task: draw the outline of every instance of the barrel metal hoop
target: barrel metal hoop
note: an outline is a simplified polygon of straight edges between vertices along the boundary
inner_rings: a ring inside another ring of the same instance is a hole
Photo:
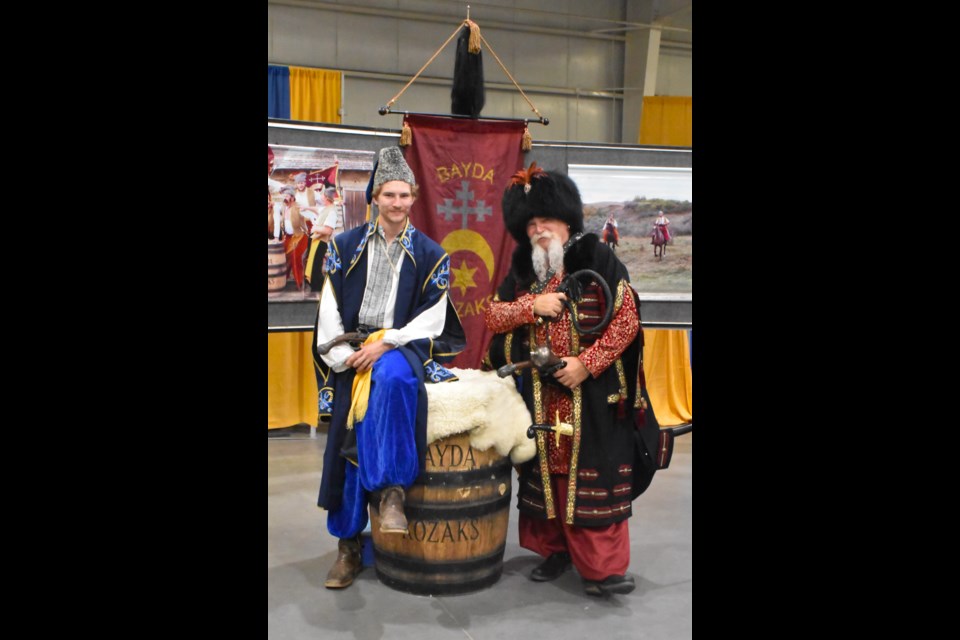
[[[417,572],[423,574],[455,574],[472,572],[501,564],[505,550],[505,543],[491,553],[469,560],[460,560],[446,561],[432,560],[429,564],[420,559],[413,559],[396,555],[375,548],[374,553],[378,568],[386,569],[391,566],[401,570]]]

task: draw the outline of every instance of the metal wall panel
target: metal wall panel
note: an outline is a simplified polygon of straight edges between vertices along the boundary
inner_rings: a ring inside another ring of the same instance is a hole
[[[481,114],[484,117],[498,117],[505,118],[535,116],[524,102],[525,112],[521,113],[515,113],[513,96],[517,93],[515,89],[491,91],[488,87],[485,93],[485,104]]]
[[[397,81],[375,80],[346,76],[344,86],[345,113],[342,119],[343,124],[381,128],[400,129],[401,123],[398,115],[379,116],[378,109],[382,106],[402,88],[404,83]],[[405,106],[408,102],[408,97],[415,97],[416,83],[400,100]],[[398,104],[397,107],[406,109]]]
[[[625,0],[591,0],[587,3],[582,0],[572,0],[570,4],[571,13],[578,14],[588,14],[593,17],[608,20],[621,21],[625,19]],[[548,9],[553,5],[549,0],[541,0],[542,4]]]
[[[568,120],[570,124],[567,139],[571,141],[581,142],[618,140],[617,132],[613,128],[613,124],[610,120],[612,114],[611,107],[612,99],[592,98],[582,96],[576,100],[568,101]]]
[[[568,87],[568,68],[570,53],[569,37],[529,33],[527,34],[513,34],[514,51],[512,64],[504,60],[506,65],[521,86],[532,85]]]
[[[399,73],[399,61],[400,41],[399,20],[385,17],[357,15],[345,13],[338,16],[337,46],[337,66],[342,69],[366,69],[389,73]],[[404,47],[408,46],[406,38],[404,38]]]
[[[343,123],[361,126],[399,128],[398,116],[381,117],[375,110],[398,92],[440,46],[465,15],[465,3],[436,0],[326,0],[344,9],[316,9],[268,3],[268,43],[269,63],[345,70]],[[481,25],[482,33],[542,113],[551,119],[550,127],[531,127],[535,139],[550,131],[550,138],[574,141],[620,142],[622,100],[585,95],[585,92],[623,87],[624,43],[620,41],[523,31],[540,27],[571,29],[602,28],[606,25],[575,16],[585,15],[608,20],[622,20],[630,0],[518,0],[511,6],[503,0],[471,2],[471,17]],[[402,110],[448,113],[450,84],[432,85],[430,79],[452,79],[455,45],[452,41],[394,107]],[[487,102],[482,115],[489,117],[530,117],[534,115],[486,47],[483,64],[487,86]],[[657,82],[657,95],[692,95],[692,54],[677,50],[661,52]],[[398,15],[361,15],[350,10],[375,7]],[[580,90],[580,96],[536,92],[535,86],[556,90]],[[357,78],[349,70],[398,76],[394,78]],[[517,29],[484,27],[484,20],[517,25]],[[401,16],[416,14],[441,17],[440,21]],[[491,89],[490,83],[508,85],[507,89]]]
[[[376,8],[381,8],[391,10],[395,10],[401,8],[402,3],[401,0],[325,0],[328,2],[333,2],[337,4],[358,6]]]
[[[656,86],[656,96],[692,96],[693,92],[692,81],[692,52],[670,51],[661,51]]]
[[[268,25],[270,36],[269,62],[288,65],[327,68],[333,68],[336,63],[336,54],[337,14],[332,12],[319,12],[315,10],[303,8],[271,5],[268,12]]]
[[[570,28],[570,20],[569,15],[572,3],[574,12],[580,13],[584,7],[582,2],[566,0],[514,0],[513,5],[518,9],[514,14],[514,21],[521,24],[534,24],[545,27],[563,29]],[[537,11],[533,13],[522,9]]]
[[[622,87],[623,82],[623,58],[624,44],[611,41],[590,40],[570,38],[568,86],[585,90],[596,90]]]
[[[484,76],[487,83],[497,83],[512,84],[511,80],[504,72],[491,52],[491,48],[510,72],[516,79],[515,48],[515,41],[524,35],[517,32],[495,29],[482,30],[484,39],[488,42],[483,48],[483,56]]]
[[[398,21],[402,30],[402,39],[398,59],[401,72],[412,77],[437,51],[457,27],[456,18],[444,23],[422,22],[410,20]],[[426,76],[452,78],[456,51],[456,37],[443,50],[424,72]],[[485,54],[484,61],[486,67],[487,58]]]

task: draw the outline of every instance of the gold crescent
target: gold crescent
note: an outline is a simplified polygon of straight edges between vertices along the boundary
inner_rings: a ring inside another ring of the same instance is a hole
[[[480,257],[487,269],[488,280],[492,282],[495,269],[495,264],[493,252],[483,236],[476,232],[468,229],[460,229],[451,232],[441,241],[441,246],[451,258],[455,251],[462,250],[468,250]]]

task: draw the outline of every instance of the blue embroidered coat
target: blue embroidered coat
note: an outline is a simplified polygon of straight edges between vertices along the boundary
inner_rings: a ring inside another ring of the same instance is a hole
[[[421,313],[435,305],[444,293],[449,293],[449,257],[436,242],[419,232],[409,222],[400,237],[401,246],[406,254],[402,262],[394,312],[393,328],[402,328]],[[318,505],[331,511],[340,506],[347,461],[339,455],[346,433],[346,418],[351,402],[351,391],[355,370],[349,369],[341,373],[333,372],[317,353],[317,332],[319,324],[319,307],[313,335],[312,348],[318,385],[318,407],[320,416],[330,416]],[[364,250],[377,227],[376,220],[338,235],[330,242],[325,260],[326,273],[325,282],[329,281],[336,298],[345,333],[356,330],[367,277],[367,257]],[[398,348],[420,380],[415,436],[421,474],[423,473],[426,442],[427,399],[424,383],[456,380],[455,376],[441,364],[451,361],[465,346],[464,332],[454,307],[448,295],[446,321],[442,334],[434,339],[418,339]]]

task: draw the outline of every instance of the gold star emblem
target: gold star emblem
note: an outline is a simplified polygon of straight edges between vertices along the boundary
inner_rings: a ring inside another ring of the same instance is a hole
[[[461,296],[465,295],[467,289],[473,287],[478,287],[473,278],[473,274],[477,271],[477,268],[470,269],[466,264],[466,262],[462,260],[459,268],[455,267],[450,270],[454,276],[454,281],[451,286],[460,288],[461,292]]]

